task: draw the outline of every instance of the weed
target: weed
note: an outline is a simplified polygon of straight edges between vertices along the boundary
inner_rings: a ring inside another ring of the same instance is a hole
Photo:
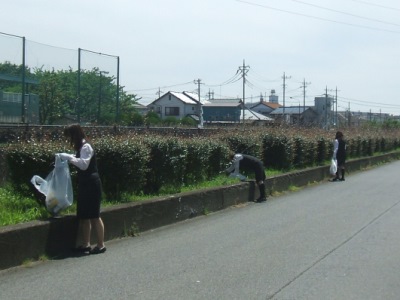
[[[126,225],[126,223],[124,223],[124,227],[123,234],[124,237],[131,237],[138,236],[140,235],[140,231],[138,226],[137,226],[136,222],[133,222],[129,228]]]

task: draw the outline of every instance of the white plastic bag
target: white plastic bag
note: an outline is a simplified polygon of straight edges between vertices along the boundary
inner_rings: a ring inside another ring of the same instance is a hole
[[[336,160],[332,158],[330,168],[330,173],[331,175],[335,175],[337,171],[337,162]]]
[[[54,215],[58,213],[62,210],[72,205],[73,201],[73,193],[71,177],[68,162],[67,160],[62,160],[59,154],[56,154],[55,159],[55,166],[54,168],[45,179],[44,179],[37,175],[34,175],[31,180],[31,182],[37,190],[46,196],[45,201],[46,207],[49,212]]]

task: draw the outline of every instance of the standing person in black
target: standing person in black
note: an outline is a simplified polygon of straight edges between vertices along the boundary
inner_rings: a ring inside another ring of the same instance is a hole
[[[337,170],[335,178],[331,181],[345,181],[345,172],[346,150],[346,143],[343,139],[343,134],[341,131],[337,131],[335,138],[334,145],[333,157],[337,162]]]
[[[100,215],[100,207],[102,192],[102,187],[100,178],[98,172],[95,152],[90,144],[89,144],[83,131],[79,124],[73,124],[64,129],[64,134],[69,140],[70,144],[77,153],[74,155],[63,153],[60,154],[61,158],[67,160],[73,165],[77,167],[78,190],[77,203],[77,217],[79,221],[79,227],[83,240],[83,244],[76,248],[77,251],[84,252],[88,252],[94,254],[104,253],[106,249],[104,242],[104,225]],[[92,226],[96,232],[97,244],[92,250],[90,240]]]
[[[264,182],[266,178],[265,173],[265,169],[262,161],[254,156],[243,154],[236,154],[232,153],[231,155],[232,159],[232,163],[225,171],[226,174],[232,177],[236,177],[243,181],[246,177],[244,175],[240,174],[239,170],[242,169],[246,170],[253,171],[255,175],[256,184],[258,185],[260,193],[260,197],[254,201],[259,203],[266,201],[265,184]]]

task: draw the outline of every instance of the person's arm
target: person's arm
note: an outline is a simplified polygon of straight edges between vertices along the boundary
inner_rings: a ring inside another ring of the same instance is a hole
[[[90,163],[90,161],[93,155],[93,148],[89,145],[91,144],[85,143],[82,147],[80,151],[80,157],[78,158],[74,155],[70,155],[68,159],[71,163],[77,167],[82,170],[86,170],[88,167]]]
[[[335,139],[334,144],[333,159],[337,160],[335,159],[337,159],[336,157],[339,145],[339,143],[337,139]]]
[[[235,154],[232,160],[231,165],[224,171],[228,174],[234,171],[235,175],[237,173],[239,173],[239,163],[243,158],[244,157],[240,154]]]

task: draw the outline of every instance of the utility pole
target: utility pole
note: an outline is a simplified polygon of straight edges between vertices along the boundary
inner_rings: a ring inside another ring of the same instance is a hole
[[[214,99],[214,90],[212,93],[210,89],[208,93],[207,93],[209,100]]]
[[[328,113],[327,113],[328,111],[327,106],[328,102],[328,98],[327,87],[326,85],[325,96],[325,128],[327,131],[328,127]]]
[[[350,105],[350,101],[348,104],[348,126],[350,129],[351,125],[351,120]]]
[[[337,94],[338,90],[336,86],[335,93],[335,123],[337,128],[339,128],[338,119],[337,103]]]
[[[341,91],[337,89],[337,87],[336,86],[335,90],[328,90],[334,92],[335,92],[335,97],[333,101],[333,112],[331,117],[333,120],[336,127],[338,127],[338,121],[337,104],[337,95],[338,91]],[[331,105],[330,106],[331,108]]]
[[[198,80],[194,80],[194,83],[198,85],[198,111],[199,121],[198,128],[203,128],[203,118],[202,105],[200,99],[200,91],[201,79],[196,79]]]
[[[305,109],[305,105],[306,89],[307,85],[311,84],[311,82],[306,82],[304,78],[302,87],[303,89],[303,112]]]
[[[157,93],[156,91],[156,96],[157,94],[159,99],[161,96],[162,90],[161,92],[160,86]]]
[[[284,71],[283,76],[283,104],[283,120],[286,124],[285,119],[285,97],[286,83],[286,79],[290,79],[292,77],[290,76],[286,76]]]
[[[250,67],[245,65],[245,60],[243,60],[243,65],[241,66],[239,66],[239,70],[242,74],[243,84],[243,91],[242,108],[242,112],[243,114],[242,119],[243,125],[244,127],[245,121],[245,88],[246,78],[247,72],[248,72]]]

